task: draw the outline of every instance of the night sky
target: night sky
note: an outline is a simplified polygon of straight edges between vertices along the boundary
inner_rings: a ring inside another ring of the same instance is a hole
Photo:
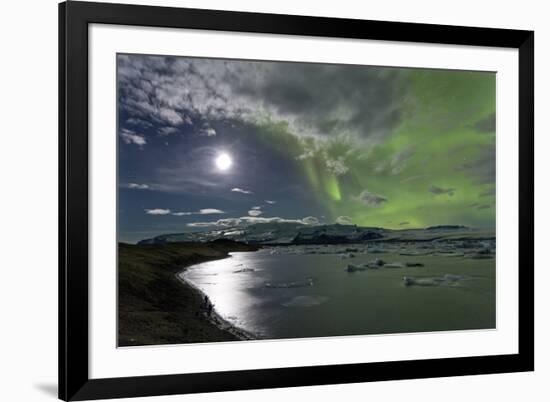
[[[118,147],[119,187],[118,212],[120,241],[132,242],[166,233],[204,230],[269,221],[298,221],[308,225],[335,223],[403,229],[448,224],[493,228],[495,224],[495,136],[496,78],[494,73],[461,71],[231,60],[133,55],[118,55]]]

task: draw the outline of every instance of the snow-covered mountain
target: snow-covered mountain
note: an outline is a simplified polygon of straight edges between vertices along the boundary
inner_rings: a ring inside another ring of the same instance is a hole
[[[412,229],[396,230],[372,227],[362,227],[354,225],[342,225],[338,224],[326,225],[308,225],[290,222],[271,222],[254,224],[247,226],[236,226],[220,228],[208,231],[167,234],[140,241],[138,244],[153,244],[179,242],[206,242],[221,239],[229,239],[251,244],[270,244],[274,245],[297,244],[336,244],[359,243],[377,241],[423,241],[446,240],[471,240],[494,239],[495,235],[494,230],[476,229],[455,225],[436,226],[423,229]]]

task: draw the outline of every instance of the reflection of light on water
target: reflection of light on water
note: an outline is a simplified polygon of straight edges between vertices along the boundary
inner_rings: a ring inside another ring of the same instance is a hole
[[[224,319],[233,324],[241,327],[246,330],[253,331],[253,328],[247,328],[247,324],[245,317],[257,300],[251,295],[246,292],[247,289],[254,286],[258,283],[258,279],[253,274],[257,271],[243,272],[234,272],[245,267],[249,268],[250,262],[249,253],[232,253],[230,258],[212,261],[196,265],[186,270],[182,275],[183,278],[206,294],[214,305],[216,312]]]

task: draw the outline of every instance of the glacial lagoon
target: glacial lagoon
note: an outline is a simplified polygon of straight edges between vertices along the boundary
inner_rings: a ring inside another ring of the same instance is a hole
[[[194,265],[177,275],[206,294],[214,305],[215,310],[223,319],[260,339],[273,339],[458,330],[491,329],[496,326],[496,310],[494,241],[464,244],[460,242],[444,243],[410,244],[404,243],[290,246],[267,247],[255,252],[235,252],[228,258]]]

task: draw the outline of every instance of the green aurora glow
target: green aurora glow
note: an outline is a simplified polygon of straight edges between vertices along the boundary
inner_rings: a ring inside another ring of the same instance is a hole
[[[326,140],[318,151],[298,162],[311,187],[327,212],[327,221],[331,222],[340,216],[347,216],[356,225],[395,228],[423,227],[440,224],[464,224],[476,227],[494,227],[495,217],[494,181],[484,179],[494,168],[495,130],[481,130],[475,126],[478,122],[494,120],[496,105],[496,82],[494,74],[482,72],[465,72],[438,70],[410,70],[405,74],[410,96],[399,122],[388,137],[382,143],[361,145],[341,137]],[[302,140],[282,121],[260,126],[260,132],[274,148],[288,151],[294,159],[311,149],[312,141]],[[365,187],[374,194],[382,194],[388,201],[376,207],[367,207],[356,198]],[[334,159],[344,157],[348,171],[342,175],[335,175],[326,169],[327,156]],[[447,193],[435,194],[429,191],[432,186],[444,189],[454,189],[452,195]],[[392,166],[392,160],[404,154],[408,157],[399,166]]]
[[[119,114],[119,176],[122,231],[131,239],[138,239],[150,234],[225,227],[224,219],[240,219],[246,223],[268,219],[295,220],[310,217],[309,222],[342,223],[400,229],[452,224],[483,228],[495,228],[496,74],[489,72],[235,60],[160,56],[118,55]],[[234,156],[233,168],[224,175],[212,171],[212,157],[225,150]],[[204,216],[196,211],[218,209],[218,215]],[[235,188],[248,191],[233,192]]]

